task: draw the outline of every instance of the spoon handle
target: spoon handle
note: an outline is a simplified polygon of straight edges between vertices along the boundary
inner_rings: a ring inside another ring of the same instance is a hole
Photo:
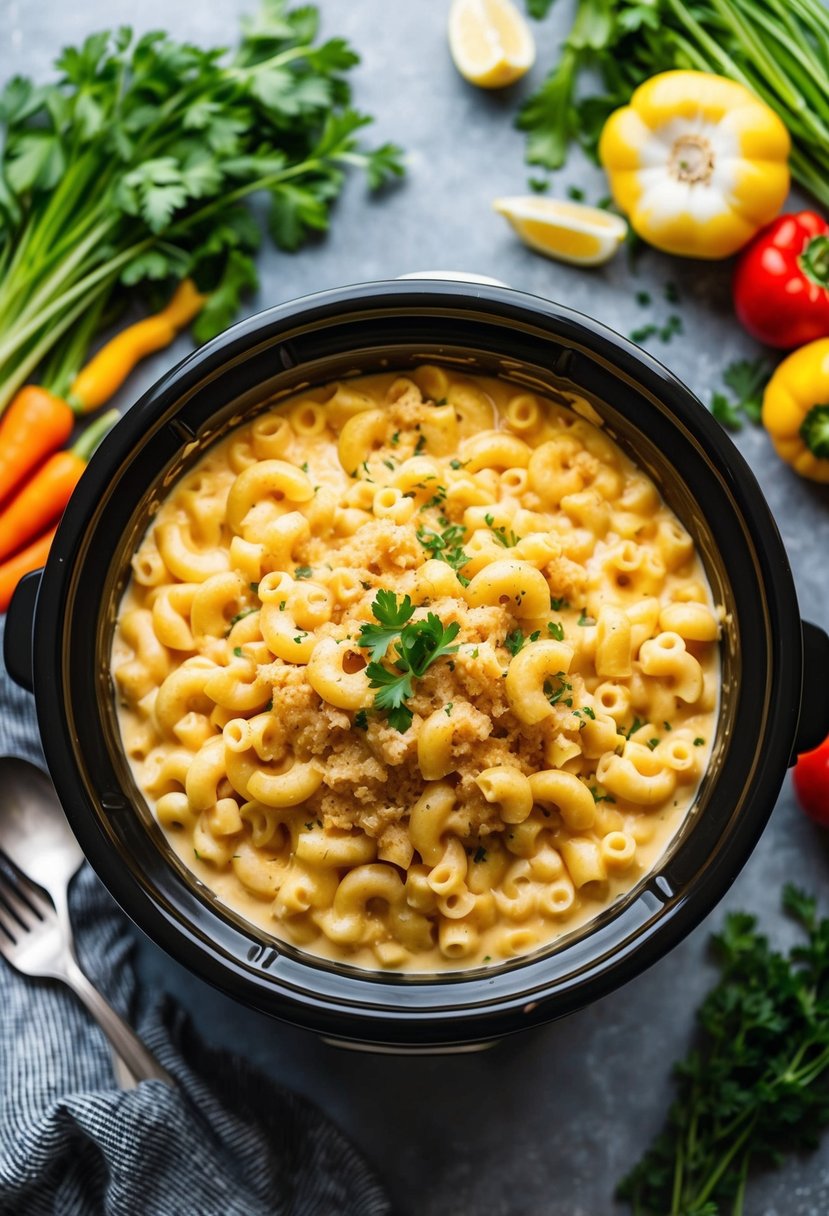
[[[131,1027],[114,1009],[83,973],[71,954],[67,951],[61,978],[71,987],[104,1032],[113,1048],[135,1080],[159,1080],[175,1089],[177,1083],[149,1050]]]

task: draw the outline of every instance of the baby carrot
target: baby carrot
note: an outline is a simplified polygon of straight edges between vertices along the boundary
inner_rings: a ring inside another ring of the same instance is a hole
[[[75,421],[73,411],[65,401],[42,387],[31,385],[23,388],[17,393],[0,421],[0,501],[4,500],[45,457],[65,443],[71,433]]]
[[[52,455],[33,477],[17,494],[0,515],[0,563],[7,558],[61,515],[94,450],[119,417],[117,410],[111,410],[87,428],[72,448]]]
[[[53,539],[57,529],[56,525],[36,539],[33,543],[0,566],[0,612],[6,612],[17,584],[23,576],[44,565]]]
[[[189,323],[202,308],[207,297],[198,292],[192,280],[186,278],[180,284],[165,309],[126,328],[103,346],[78,374],[70,389],[70,399],[79,413],[92,411],[109,399],[117,390],[141,358],[168,345],[179,330]]]

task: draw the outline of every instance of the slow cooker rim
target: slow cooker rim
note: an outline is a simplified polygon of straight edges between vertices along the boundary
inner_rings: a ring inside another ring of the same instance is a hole
[[[468,315],[470,309],[524,311],[532,325],[541,320],[563,338],[608,361],[677,410],[687,425],[690,410],[692,429],[711,442],[718,468],[736,494],[743,514],[760,523],[758,554],[787,575],[773,582],[777,620],[792,624],[784,647],[788,652],[793,719],[764,758],[766,770],[784,769],[796,725],[799,678],[799,614],[784,549],[767,506],[747,464],[688,388],[660,363],[596,321],[563,306],[505,288],[459,289],[457,284],[405,282],[353,285],[290,301],[244,321],[186,359],[159,381],[136,405],[113,436],[121,445],[107,444],[90,465],[99,482],[106,478],[105,457],[110,468],[154,417],[238,357],[251,357],[259,346],[271,346],[286,321],[337,314],[344,309],[430,306],[437,300]],[[636,940],[636,948],[602,968],[600,974],[550,994],[562,1014],[614,988],[664,954],[708,912],[743,865],[771,811],[772,797],[764,815],[759,810],[730,843],[729,866],[721,865],[713,895],[710,875],[705,897],[693,892],[664,907],[657,921]],[[163,914],[161,907],[128,877],[107,873],[112,861],[99,830],[97,837],[86,831],[85,849],[104,880],[131,916],[173,955],[218,986],[259,1007],[260,989],[271,999],[275,985],[273,977],[253,973],[210,950]],[[50,639],[50,625],[57,643],[59,620],[80,522],[88,508],[70,504],[45,572],[36,614],[37,624],[34,647],[36,675],[55,672],[55,656]],[[519,1027],[492,1030],[493,1021],[512,1016],[527,998],[517,996],[480,1010],[442,1008],[428,1038],[438,1038],[457,1020],[475,1017],[475,1039]],[[74,762],[58,715],[49,712],[59,699],[40,696],[37,705],[48,758],[64,770]],[[346,1014],[342,1006],[318,1001],[314,993],[293,994],[288,999],[315,1011],[315,1028],[339,1034]],[[390,1018],[422,1037],[425,1011],[375,1006],[359,1010],[359,1023]],[[522,1025],[549,1020],[543,995],[525,1015]],[[373,978],[352,977],[357,986],[373,982]],[[474,977],[467,984],[486,986],[486,978]],[[769,725],[784,711],[774,705]]]

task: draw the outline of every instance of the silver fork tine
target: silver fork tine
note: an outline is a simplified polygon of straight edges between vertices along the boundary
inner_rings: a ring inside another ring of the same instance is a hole
[[[48,894],[13,861],[5,851],[0,846],[0,882],[11,883],[40,914],[51,915],[55,910],[55,906]]]
[[[36,927],[38,922],[47,918],[50,913],[54,916],[54,910],[28,881],[23,880],[9,868],[0,865],[0,899],[28,932]]]
[[[14,920],[1,903],[0,906],[0,948],[6,939],[13,944],[17,941],[23,931],[14,921]]]

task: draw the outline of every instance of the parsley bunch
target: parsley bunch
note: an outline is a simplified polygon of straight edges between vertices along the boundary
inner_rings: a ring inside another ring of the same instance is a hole
[[[158,31],[136,38],[128,27],[92,35],[80,46],[66,48],[57,61],[58,82],[41,86],[20,75],[11,79],[0,95],[0,410],[36,368],[48,386],[65,393],[95,334],[135,284],[194,277],[200,289],[212,293],[193,329],[199,341],[216,334],[233,319],[243,291],[257,284],[252,255],[260,241],[260,222],[244,200],[256,192],[267,200],[266,226],[280,248],[294,251],[309,233],[325,229],[348,165],[363,167],[373,188],[401,170],[397,148],[388,144],[371,152],[361,150],[356,133],[371,119],[352,110],[346,74],[359,58],[340,37],[317,43],[318,13],[310,6],[289,10],[286,0],[266,0],[257,17],[246,21],[236,53],[179,42]]]
[[[678,1096],[669,1113],[665,1129],[619,1187],[619,1197],[630,1201],[637,1216],[742,1216],[751,1163],[780,1165],[786,1152],[816,1147],[819,1131],[829,1123],[829,919],[818,920],[815,901],[789,885],[784,890],[783,905],[804,930],[805,940],[784,954],[772,950],[750,914],[734,913],[727,916],[723,932],[712,939],[721,977],[699,1009],[700,1043],[676,1068]]]
[[[403,734],[411,724],[414,716],[405,703],[414,694],[413,679],[422,677],[430,666],[441,656],[457,653],[458,645],[451,645],[460,630],[456,621],[445,628],[436,614],[430,612],[424,621],[410,621],[415,609],[409,596],[404,596],[399,604],[393,592],[381,588],[371,606],[378,625],[366,624],[361,626],[358,644],[370,650],[371,660],[366,669],[371,687],[377,690],[374,700],[375,707],[385,711],[390,724]],[[391,669],[381,663],[394,640],[397,645],[391,659]]]

